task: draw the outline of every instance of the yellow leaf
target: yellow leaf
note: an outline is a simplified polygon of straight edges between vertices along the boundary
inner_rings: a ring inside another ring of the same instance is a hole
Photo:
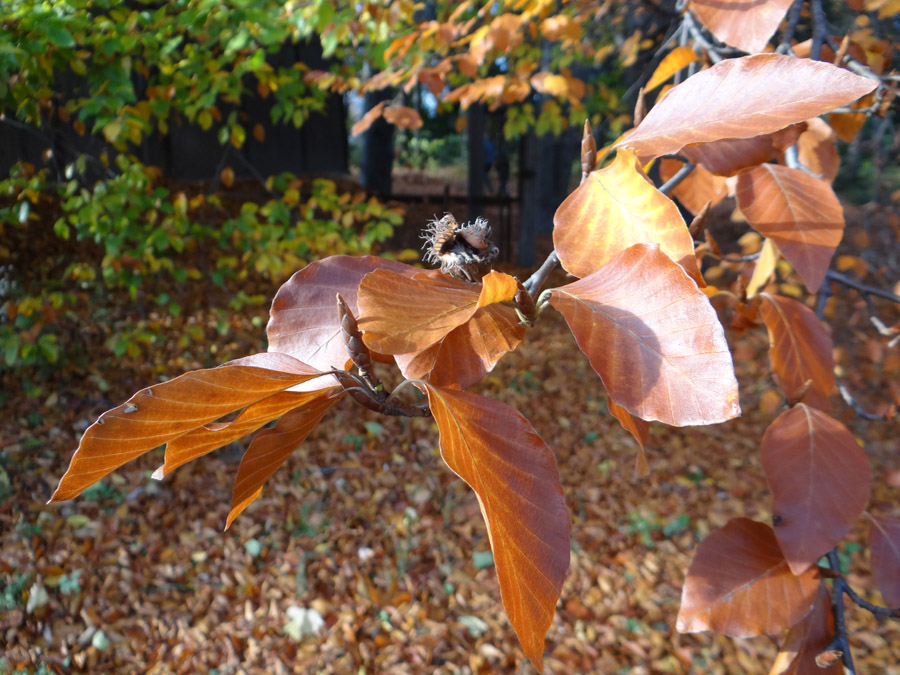
[[[664,57],[645,86],[645,91],[649,92],[660,86],[679,71],[691,63],[697,60],[697,55],[691,47],[685,46],[681,46],[676,48]]]
[[[747,288],[747,297],[752,298],[767,284],[773,274],[778,257],[778,251],[771,239],[765,238],[761,251]]]
[[[504,302],[513,300],[518,290],[518,285],[515,278],[501,272],[492,271],[482,279],[482,288],[477,305],[478,308],[484,307],[490,304]]]

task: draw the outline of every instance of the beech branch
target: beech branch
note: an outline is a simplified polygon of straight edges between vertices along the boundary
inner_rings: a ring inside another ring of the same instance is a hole
[[[695,166],[693,163],[687,163],[667,181],[657,189],[664,194],[667,194],[681,183],[694,170]]]

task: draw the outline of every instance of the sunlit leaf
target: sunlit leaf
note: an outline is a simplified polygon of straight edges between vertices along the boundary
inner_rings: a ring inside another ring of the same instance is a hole
[[[870,525],[869,540],[872,573],[888,606],[892,608],[900,608],[900,521],[872,516]]]
[[[595,172],[561,204],[554,217],[553,241],[562,265],[569,272],[578,277],[585,277],[601,268],[617,255],[634,244],[647,242],[659,244],[663,252],[682,265],[691,277],[703,284],[694,252],[692,239],[676,205],[658,190],[642,170],[634,155],[630,151],[619,149],[614,161],[604,168]]]
[[[762,467],[773,496],[773,516],[776,521],[775,533],[786,560],[794,574],[801,574],[809,569],[845,536],[862,513],[868,500],[870,488],[870,471],[869,460],[852,435],[841,423],[816,409],[802,403],[780,415],[765,432],[760,451]]]
[[[143,389],[135,394],[125,403],[103,414],[85,432],[66,472],[51,499],[55,502],[74,498],[89,486],[123,465],[148,451],[228,414],[296,385],[321,376],[320,372],[294,359],[280,355],[281,368],[275,369],[237,364],[227,364],[217,368],[189,372],[166,382]]]
[[[764,301],[760,306],[761,316],[768,330],[770,346],[769,356],[778,385],[789,399],[796,400],[810,382],[802,401],[822,410],[830,409],[829,397],[835,385],[832,341],[824,325],[809,308],[795,300],[781,296],[765,293],[761,296]]]
[[[508,302],[513,300],[518,290],[518,285],[515,278],[501,272],[492,271],[483,277],[480,295],[476,307],[481,308],[494,303]]]
[[[355,136],[364,133],[378,119],[383,115],[384,109],[389,101],[381,101],[375,105],[368,111],[355,123],[351,126],[351,136]]]
[[[774,635],[798,623],[810,612],[819,586],[817,569],[813,567],[798,577],[792,573],[782,553],[772,528],[767,525],[744,518],[733,518],[725,527],[710,534],[700,543],[689,568],[682,592],[681,606],[677,620],[677,630],[683,634],[711,630],[733,637],[750,637],[758,635]]]
[[[821,582],[814,603],[814,608],[804,620],[790,629],[782,644],[769,675],[841,675],[844,669],[839,661],[826,668],[820,668],[816,662],[816,658],[830,643],[834,634],[833,618],[831,608],[831,598],[826,584]]]
[[[383,116],[386,121],[402,129],[418,129],[422,127],[423,123],[422,119],[419,113],[415,110],[406,106],[392,105],[383,109]]]
[[[551,623],[569,563],[571,520],[559,481],[559,475],[552,452],[526,419],[509,406],[472,393],[426,385],[429,402],[439,430],[441,455],[449,467],[475,491],[486,523],[500,586],[502,601],[526,655],[541,670],[545,635]]]
[[[634,148],[642,160],[662,155],[676,153],[687,145],[732,138],[747,138],[773,132],[795,123],[801,122],[853,101],[874,89],[877,83],[830,64],[775,54],[760,54],[734,59],[727,59],[706,70],[697,73],[669,91],[649,112],[640,125],[616,145]]]
[[[765,0],[749,3],[744,0],[690,0],[689,9],[716,38],[729,45],[749,53],[762,52],[792,4],[792,0]]]
[[[748,298],[752,298],[768,283],[775,271],[776,264],[778,259],[778,251],[771,239],[766,238],[764,242],[752,274],[747,285],[746,294]]]
[[[738,206],[746,218],[749,225],[761,234],[773,240],[783,255],[795,268],[811,292],[816,292],[823,281],[833,254],[843,235],[844,223],[843,210],[829,183],[811,176],[800,170],[772,164],[766,164],[740,172],[737,178],[736,194]]]
[[[668,53],[659,64],[650,79],[644,87],[645,92],[649,93],[664,83],[678,72],[698,59],[696,52],[690,46],[679,46]]]
[[[231,422],[207,424],[170,441],[166,447],[164,464],[153,476],[158,479],[170,473],[182,465],[255,431],[267,423],[281,416],[287,412],[323,395],[322,390],[307,392],[295,392],[285,391],[271,396],[247,407]]]
[[[525,327],[520,324],[514,309],[503,305],[493,304],[477,311],[468,322],[454,329],[440,340],[423,351],[395,356],[397,364],[405,378],[425,379],[434,385],[468,387],[482,379],[486,373],[491,371],[501,357],[518,346],[524,337]]]
[[[658,420],[675,426],[718,423],[740,414],[737,389],[731,358],[717,315],[705,295],[677,264],[652,244],[638,244],[621,253],[601,269],[585,278],[552,291],[549,303],[563,314],[579,346],[601,378],[612,400],[632,414],[645,420]]]
[[[300,445],[320,421],[325,414],[339,399],[343,392],[313,392],[304,405],[285,414],[273,427],[259,432],[254,438],[242,459],[234,484],[231,509],[227,518],[226,530],[243,510],[260,495],[263,485]]]
[[[410,276],[422,271],[407,265],[378,257],[332,256],[311,264],[296,273],[278,291],[273,301],[267,328],[268,347],[270,351],[288,354],[321,370],[342,368],[349,358],[341,333],[335,294],[340,293],[351,312],[358,316],[357,291],[360,282],[367,273],[377,269],[384,269]]]
[[[482,286],[448,278],[434,281],[421,275],[414,279],[390,270],[377,270],[364,276],[359,288],[359,327],[364,333],[364,340],[369,347],[382,354],[402,354],[424,350],[470,319],[476,311]]]

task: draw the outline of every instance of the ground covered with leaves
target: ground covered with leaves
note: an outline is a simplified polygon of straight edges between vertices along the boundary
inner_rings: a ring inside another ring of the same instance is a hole
[[[148,384],[264,349],[265,306],[250,306],[233,314],[227,331],[222,330],[220,313],[199,311],[176,318],[158,317],[158,330],[171,341],[151,343],[144,354],[109,361],[82,377],[60,368],[59,378],[43,383],[41,397],[9,396],[0,417],[0,671],[164,673],[537,672],[524,657],[502,607],[484,525],[474,494],[442,464],[432,421],[378,417],[346,400],[336,407],[228,531],[223,531],[242,445],[235,444],[182,468],[160,483],[149,477],[163,459],[159,450],[127,466],[70,503],[46,505],[83,432],[98,415]],[[745,416],[716,427],[673,429],[653,424],[648,452],[652,473],[644,479],[634,479],[636,443],[607,412],[605,393],[560,316],[549,310],[522,344],[474,389],[520,409],[555,450],[573,522],[572,563],[546,644],[545,670],[551,673],[767,673],[778,649],[774,639],[733,640],[719,635],[679,635],[674,628],[682,582],[694,550],[703,537],[737,515],[770,523],[770,496],[759,463],[759,441],[781,402],[767,375],[766,332],[758,328],[732,342]],[[841,418],[865,445],[876,477],[869,512],[895,517],[900,475],[895,425],[863,422],[850,413]],[[865,329],[864,311],[851,298],[831,321],[842,328],[835,342],[848,353],[846,376],[851,386],[880,381],[882,392],[891,392],[891,352],[854,337]],[[852,642],[859,673],[900,673],[900,628],[848,607]],[[882,602],[869,573],[865,531],[861,525],[841,550],[851,584],[871,602]],[[178,342],[184,326],[192,327],[193,339]],[[386,384],[397,385],[397,374],[382,370]],[[857,255],[849,236],[845,256]],[[551,285],[566,282],[559,272]]]

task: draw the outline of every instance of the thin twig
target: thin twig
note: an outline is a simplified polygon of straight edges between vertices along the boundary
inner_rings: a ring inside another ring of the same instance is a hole
[[[844,383],[838,380],[837,385],[840,394],[845,403],[860,417],[869,421],[886,421],[887,418],[883,415],[872,413],[865,410],[859,402],[855,398]]]
[[[686,164],[674,175],[659,188],[660,193],[667,194],[681,183],[694,170],[695,166],[693,163]]]
[[[868,611],[877,617],[900,619],[900,608],[893,609],[871,603],[862,598],[849,584],[844,578],[841,578],[844,593],[856,604],[860,607]]]
[[[890,291],[858,282],[847,276],[839,272],[829,269],[826,273],[826,279],[837,282],[854,289],[863,294],[874,295],[891,301],[900,304],[900,296]]]
[[[714,63],[718,63],[724,59],[720,50],[704,37],[692,14],[689,11],[684,14],[684,23],[691,37],[699,46],[705,50],[710,59]]]
[[[812,41],[809,58],[814,61],[820,60],[823,45],[829,37],[827,22],[824,11],[822,0],[810,0],[810,9],[812,17],[813,31]]]
[[[782,54],[793,55],[792,41],[798,24],[804,2],[804,0],[794,0],[785,29],[782,35],[782,39],[777,51]]]
[[[844,590],[844,582],[843,577],[838,577],[833,580],[832,593],[832,610],[835,626],[835,633],[833,639],[823,651],[840,651],[845,675],[855,675],[855,669],[850,648],[844,614],[843,594]],[[833,549],[826,554],[831,570],[841,573],[841,568],[837,549]]]
[[[539,293],[548,276],[560,263],[558,256],[554,248],[542,265],[523,284],[530,294],[534,297]]]

